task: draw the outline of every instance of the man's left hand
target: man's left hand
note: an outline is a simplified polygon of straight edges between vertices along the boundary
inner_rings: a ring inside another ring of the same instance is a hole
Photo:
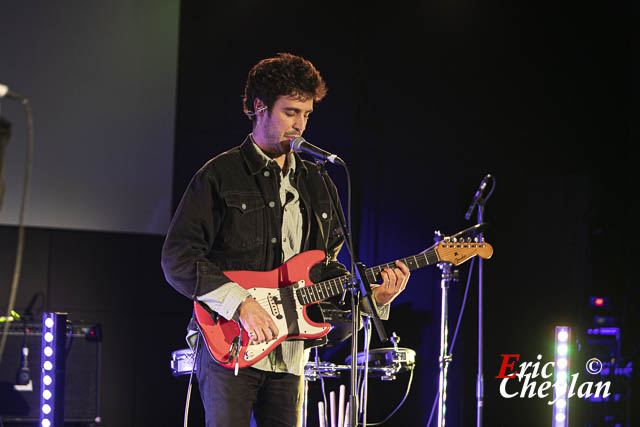
[[[405,288],[410,276],[410,272],[407,266],[403,263],[399,261],[396,261],[397,268],[385,268],[381,273],[384,282],[373,290],[373,294],[375,298],[376,302],[379,306],[391,303]]]

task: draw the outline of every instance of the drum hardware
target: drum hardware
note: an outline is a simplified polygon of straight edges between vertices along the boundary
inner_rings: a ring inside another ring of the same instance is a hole
[[[412,349],[396,347],[399,340],[392,339],[395,347],[382,348],[370,350],[368,356],[368,376],[377,377],[384,381],[392,381],[396,379],[396,375],[414,370],[416,354]],[[306,414],[308,394],[308,383],[316,381],[320,378],[340,378],[342,372],[351,370],[351,364],[338,364],[320,361],[321,362],[307,362],[304,368],[304,383],[303,410]],[[191,374],[195,360],[195,352],[189,348],[184,348],[172,352],[171,356],[170,367],[174,377]],[[358,365],[363,365],[366,359],[365,352],[359,352],[357,359]],[[351,363],[350,355],[344,363]],[[364,366],[357,366],[360,371],[364,371]],[[306,415],[304,418],[306,426]]]
[[[370,349],[369,356],[369,376],[376,377],[380,377],[384,381],[394,380],[397,374],[406,372],[414,368],[416,351],[406,348],[400,348],[396,351],[392,348]],[[309,362],[305,365],[304,372],[305,381],[315,381],[321,377],[326,378],[339,378],[342,371],[350,371],[351,365],[344,365],[327,362],[319,362],[316,366],[316,362]],[[170,367],[174,377],[190,374],[193,368],[193,364],[195,359],[193,350],[189,348],[184,348],[172,352],[170,363]],[[364,352],[359,352],[357,360],[359,364],[363,364],[365,359]],[[344,363],[350,363],[350,355]],[[363,366],[358,369],[363,370]]]
[[[317,364],[314,362],[308,362],[305,366],[304,371],[305,381],[315,381],[322,377],[323,378],[339,378],[341,375],[341,371],[350,370],[350,366],[344,365],[337,365],[333,363],[327,362],[320,362]]]
[[[378,378],[382,381],[392,381],[396,379],[396,375],[411,371],[415,368],[416,352],[408,348],[400,348],[396,346],[400,339],[397,336],[390,339],[394,342],[394,347],[374,349],[369,351],[368,360],[368,377]],[[342,371],[351,371],[351,356],[348,356],[345,361],[345,365],[322,361],[316,362],[311,361],[306,364],[304,370],[303,415],[303,425],[306,426],[306,418],[308,394],[308,383],[316,381],[321,378],[340,378]],[[364,364],[366,360],[365,352],[359,352],[357,359],[359,372],[364,371]]]
[[[188,348],[184,348],[179,350],[173,351],[171,357],[170,366],[172,373],[174,377],[191,374],[193,367],[195,359],[195,355],[192,349]]]
[[[391,381],[396,379],[395,375],[406,372],[414,368],[416,358],[416,354],[414,350],[406,348],[394,348],[388,347],[386,348],[373,349],[369,351],[368,359],[369,365],[369,376],[374,377],[379,377],[383,381]],[[365,355],[363,351],[358,354],[357,363],[360,365],[365,363]],[[350,363],[352,357],[348,356],[344,363]]]

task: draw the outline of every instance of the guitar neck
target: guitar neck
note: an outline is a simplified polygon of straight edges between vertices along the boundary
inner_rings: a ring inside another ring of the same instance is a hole
[[[310,304],[324,300],[343,293],[345,286],[351,282],[352,276],[348,274],[324,281],[296,290],[296,294],[300,302],[304,305]],[[398,260],[405,264],[411,270],[416,270],[440,261],[435,249],[430,249],[422,253]],[[369,268],[365,270],[366,277],[369,283],[374,283],[382,280],[381,273],[385,268],[394,268],[398,266],[393,262]]]

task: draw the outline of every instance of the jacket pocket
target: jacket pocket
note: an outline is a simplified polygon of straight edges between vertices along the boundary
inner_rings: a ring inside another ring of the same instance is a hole
[[[265,203],[260,193],[228,192],[222,195],[226,205],[224,224],[220,229],[221,237],[225,245],[230,248],[247,248],[262,245],[265,226]]]

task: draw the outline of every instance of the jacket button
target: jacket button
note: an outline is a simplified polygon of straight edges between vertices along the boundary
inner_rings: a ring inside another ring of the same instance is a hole
[[[275,208],[275,203],[274,201],[270,201],[269,203],[269,207],[273,208],[274,206]]]
[[[241,206],[242,210],[246,210],[247,206],[244,202]]]
[[[265,177],[269,177],[270,176],[270,172],[267,170],[266,171],[265,170],[263,174]]]
[[[327,219],[328,218],[328,214],[325,212],[324,211],[321,215],[323,219]]]
[[[276,244],[277,242],[277,238],[273,237],[271,240],[272,245],[273,244]]]

